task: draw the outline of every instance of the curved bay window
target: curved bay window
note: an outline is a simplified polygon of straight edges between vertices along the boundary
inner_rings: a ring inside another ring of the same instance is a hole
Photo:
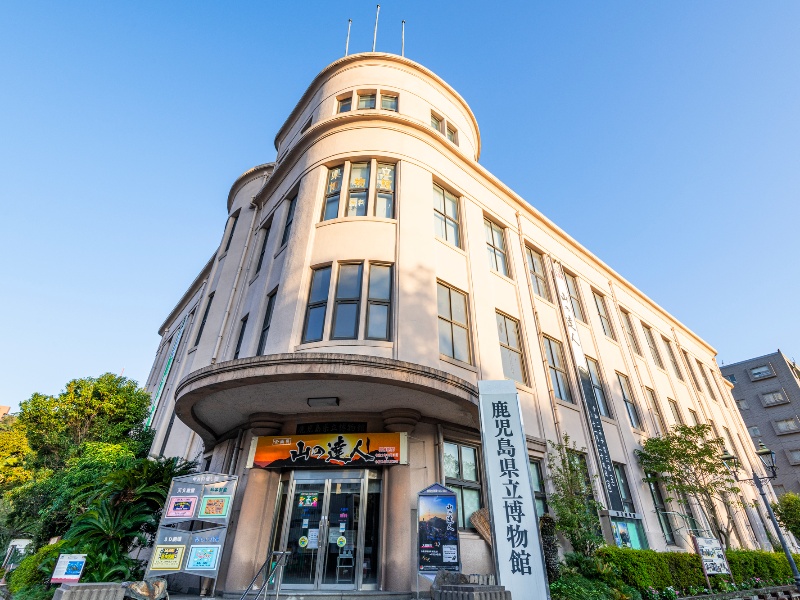
[[[394,218],[395,173],[395,164],[377,163],[376,193],[375,212],[375,217],[390,218]]]
[[[366,216],[367,212],[368,192],[370,177],[370,162],[351,163],[349,190],[349,196],[346,216],[350,217],[359,216]]]
[[[473,527],[469,519],[472,514],[481,508],[481,489],[478,464],[478,451],[476,447],[453,442],[444,442],[444,452],[443,456],[446,487],[456,492],[458,503],[458,528],[472,529]]]
[[[344,164],[329,168],[326,186],[322,221],[338,218],[339,210],[341,187],[344,169]]]

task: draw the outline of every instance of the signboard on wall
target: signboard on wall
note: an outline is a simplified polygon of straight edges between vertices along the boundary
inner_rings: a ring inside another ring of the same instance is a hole
[[[705,575],[730,574],[730,570],[725,553],[719,540],[715,538],[693,537],[696,550],[701,559]]]
[[[349,434],[335,433],[286,436],[262,436],[254,440],[255,446],[250,466],[259,468],[306,467],[339,468],[343,467],[358,468],[367,468],[382,465],[407,464],[407,433],[377,433]]]
[[[417,513],[418,517],[418,568],[420,573],[435,572],[441,569],[460,572],[460,554],[457,519],[458,509],[456,493],[440,484],[434,484],[418,493]]]
[[[238,480],[237,476],[211,473],[199,473],[191,475],[173,478],[171,486],[165,504],[161,523],[165,524],[181,522],[189,520],[200,520],[220,524],[227,524],[230,517],[231,504],[236,491]]]
[[[219,568],[221,555],[228,527],[220,526],[196,531],[179,530],[169,527],[160,527],[156,538],[146,576],[161,576],[173,573],[185,573],[215,578]]]
[[[549,598],[549,592],[540,542],[526,442],[520,405],[515,383],[508,380],[498,381],[479,381],[479,407],[484,465],[492,528],[494,557],[499,584],[511,593],[512,598]]]
[[[569,346],[576,369],[580,385],[580,389],[592,435],[606,495],[611,509],[620,512],[624,508],[604,431],[599,408],[594,394],[594,390],[588,369],[587,362],[581,343],[577,325],[573,310],[569,291],[564,273],[560,264],[554,263],[553,268],[556,288],[563,319],[570,342]]]
[[[51,583],[78,583],[82,574],[86,561],[86,554],[60,554],[51,578]]]
[[[174,336],[169,353],[167,357],[162,375],[156,392],[153,399],[148,417],[146,421],[146,427],[150,426],[154,415],[159,403],[168,377],[171,369],[189,316],[185,315]]]

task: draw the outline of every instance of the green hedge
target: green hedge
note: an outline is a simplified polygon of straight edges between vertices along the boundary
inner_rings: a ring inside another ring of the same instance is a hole
[[[627,584],[639,590],[644,590],[651,586],[659,591],[669,586],[685,590],[691,586],[705,587],[706,583],[703,574],[699,556],[693,553],[673,552],[657,552],[650,550],[636,550],[606,546],[598,550],[597,555],[606,563],[616,567],[622,580]],[[734,581],[740,583],[755,577],[767,580],[784,580],[791,577],[791,570],[785,556],[780,553],[744,550],[734,550],[726,552],[731,569]],[[722,576],[713,576],[712,579],[728,579]],[[800,563],[800,555],[795,555],[795,561]]]

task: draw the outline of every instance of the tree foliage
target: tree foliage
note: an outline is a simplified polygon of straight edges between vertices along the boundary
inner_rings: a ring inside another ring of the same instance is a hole
[[[31,479],[33,475],[25,463],[32,457],[32,451],[28,443],[26,432],[21,422],[15,416],[7,415],[0,420],[0,491],[7,490],[14,486],[19,485]]]
[[[552,451],[548,453],[549,474],[555,490],[548,500],[555,514],[556,528],[569,542],[575,552],[590,557],[604,542],[600,532],[600,525],[598,511],[604,507],[594,499],[592,480],[589,476],[583,456],[586,448],[578,449],[574,442],[570,443],[570,438],[566,433],[560,443],[549,442]]]
[[[664,435],[647,439],[642,449],[635,452],[644,472],[648,474],[645,481],[663,484],[666,490],[680,498],[685,496],[697,498],[703,508],[712,528],[712,532],[730,548],[730,540],[733,523],[731,516],[732,507],[738,503],[739,488],[734,477],[721,459],[725,449],[724,439],[712,437],[712,428],[705,423],[692,426],[677,425]],[[719,513],[718,506],[723,507],[723,516]]]
[[[780,496],[777,503],[772,503],[772,507],[776,517],[782,525],[792,533],[796,538],[800,539],[800,495],[790,492]]]

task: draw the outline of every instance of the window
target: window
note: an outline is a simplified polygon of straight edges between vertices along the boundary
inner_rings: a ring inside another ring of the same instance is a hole
[[[715,402],[719,402],[714,392],[707,374],[706,369],[702,363],[698,359],[697,363],[698,369],[710,396]]]
[[[329,220],[337,218],[339,214],[339,210],[341,190],[344,167],[343,165],[339,165],[329,168],[328,173],[323,210],[322,221]]]
[[[261,331],[256,355],[262,355],[264,351],[268,335],[277,292],[277,289],[268,295],[267,306]]]
[[[615,477],[618,483],[623,504],[623,511],[631,513],[635,513],[635,507],[627,477],[625,471],[624,465],[617,463],[613,463]]]
[[[683,377],[682,372],[679,366],[678,361],[671,343],[670,340],[662,336],[662,340],[667,350],[667,354],[671,363],[673,371],[676,376],[680,381],[684,381]]]
[[[289,201],[282,239],[281,246],[285,245],[288,241],[291,233],[292,226],[297,200],[297,194],[295,194]]]
[[[675,424],[680,425],[685,424],[681,416],[678,405],[676,401],[668,398],[668,404]],[[692,413],[691,408],[689,413]]]
[[[301,127],[300,134],[306,133],[305,132],[311,127],[312,121],[312,117],[309,117],[309,118],[302,128]]]
[[[353,263],[351,264],[340,264],[339,269],[334,305],[333,319],[331,339],[358,339],[358,334],[360,299],[362,284],[362,263]]]
[[[638,341],[635,335],[632,321],[630,313],[623,309],[621,309],[622,317],[622,323],[623,329],[631,347],[637,355],[641,356],[641,350],[639,346]]]
[[[263,227],[263,237],[255,271],[255,275],[259,273],[262,267],[266,249],[269,240],[269,236],[271,225],[266,225],[268,226]]]
[[[331,273],[331,267],[327,266],[313,270],[309,297],[306,314],[303,338],[303,342],[312,342],[322,340],[329,292]]]
[[[700,424],[700,421],[696,412],[697,411],[691,410],[693,409],[688,409],[688,410],[690,417],[691,424],[695,426]]]
[[[240,354],[242,344],[246,330],[246,327],[249,315],[245,315],[241,320],[240,325],[240,329],[234,353],[233,360],[238,359]]]
[[[696,375],[691,365],[691,361],[688,354],[684,349],[683,354],[687,369],[689,373],[693,383],[695,387],[698,391],[701,391],[700,385]]]
[[[440,354],[470,364],[470,350],[466,295],[441,283],[437,283],[437,290],[439,348]]]
[[[659,485],[652,481],[648,483],[658,519],[667,545],[676,545],[674,533],[666,513],[668,509]],[[652,474],[648,474],[648,477],[652,477]]]
[[[605,335],[614,340],[616,340],[615,334],[608,316],[606,307],[605,298],[603,295],[593,290],[592,292],[595,304],[602,326]]]
[[[750,378],[752,380],[758,380],[774,376],[774,373],[770,365],[764,365],[762,366],[756,367],[749,370]]]
[[[504,376],[508,379],[514,380],[525,385],[527,385],[519,332],[518,322],[505,315],[498,312],[496,318]]]
[[[552,301],[548,285],[546,280],[543,255],[540,253],[526,246],[526,257],[532,285],[534,292],[539,296],[549,301]]]
[[[762,393],[761,396],[762,403],[765,407],[781,404],[788,403],[789,401],[781,390],[766,393]]]
[[[370,180],[370,162],[351,163],[349,190],[349,199],[347,207],[347,216],[351,217],[358,216],[367,216],[368,189]]]
[[[786,451],[790,464],[795,465],[800,463],[800,449],[792,449]]]
[[[543,475],[542,470],[541,461],[535,461],[531,460],[529,463],[531,477],[536,511],[537,516],[540,517],[548,512],[548,508]]]
[[[645,392],[647,396],[648,400],[654,411],[657,417],[658,422],[659,432],[662,434],[666,433],[668,429],[662,413],[659,407],[655,393],[652,389],[645,387]]]
[[[358,93],[358,109],[375,109],[376,105],[376,93]]]
[[[595,398],[601,415],[609,418],[612,416],[610,412],[604,389],[600,375],[599,365],[597,361],[587,356],[586,359]]]
[[[756,426],[750,426],[752,427],[748,427],[748,431],[752,437],[757,437],[761,436],[760,429]]]
[[[561,343],[549,337],[544,337],[543,339],[550,377],[554,393],[556,399],[571,403],[574,403],[570,390]]]
[[[737,456],[737,451],[730,433],[730,431],[727,427],[723,427],[725,445],[725,449],[729,451],[732,455]]]
[[[577,280],[575,276],[565,271],[564,273],[570,297],[572,307],[575,317],[582,322],[586,322],[579,292]]]
[[[381,109],[386,110],[397,112],[398,108],[398,96],[390,94],[381,94]]]
[[[746,400],[741,399],[743,400],[736,400],[736,403],[739,409],[742,410],[749,409],[749,406]]]
[[[724,375],[724,378],[728,380],[730,382],[734,384],[738,383],[734,374],[730,374],[728,375]]]
[[[442,120],[441,118],[436,116],[435,114],[431,113],[431,128],[439,132],[441,132],[442,128]]]
[[[446,481],[445,485],[457,494],[458,516],[458,528],[473,528],[470,519],[471,514],[481,508],[481,490],[479,477],[478,456],[477,448],[457,443],[445,441],[443,450],[444,468]]]
[[[456,247],[460,247],[459,224],[458,198],[454,195],[433,183],[434,228],[436,237],[447,242]]]
[[[203,331],[206,324],[209,313],[214,296],[215,292],[209,294],[207,302],[200,324],[194,345],[197,346],[200,342]]]
[[[226,244],[223,252],[227,252],[229,250],[234,234],[239,216],[238,212],[233,216],[231,218],[231,225]]]
[[[502,228],[488,219],[484,218],[484,227],[490,266],[493,270],[506,276],[508,275],[506,261],[506,257],[504,243],[504,232]]]
[[[446,128],[446,136],[449,141],[457,145],[457,133],[455,129],[448,124]]]
[[[389,219],[394,218],[395,174],[396,168],[395,164],[381,163],[377,163],[376,197],[375,210],[375,216]]]
[[[367,300],[366,339],[390,340],[391,305],[392,269],[390,265],[376,264],[371,264],[370,268]]]
[[[790,419],[779,420],[773,422],[773,425],[777,434],[793,433],[800,430],[800,426],[796,418],[792,418]]]
[[[617,373],[618,380],[621,388],[624,401],[631,425],[637,429],[643,430],[644,428],[637,408],[634,401],[630,386],[628,377],[620,373]]]
[[[650,351],[656,366],[663,370],[664,366],[660,353],[657,347],[655,339],[651,328],[643,323],[642,324],[645,338]]]
[[[338,113],[342,113],[351,111],[352,105],[352,94],[338,100]]]

